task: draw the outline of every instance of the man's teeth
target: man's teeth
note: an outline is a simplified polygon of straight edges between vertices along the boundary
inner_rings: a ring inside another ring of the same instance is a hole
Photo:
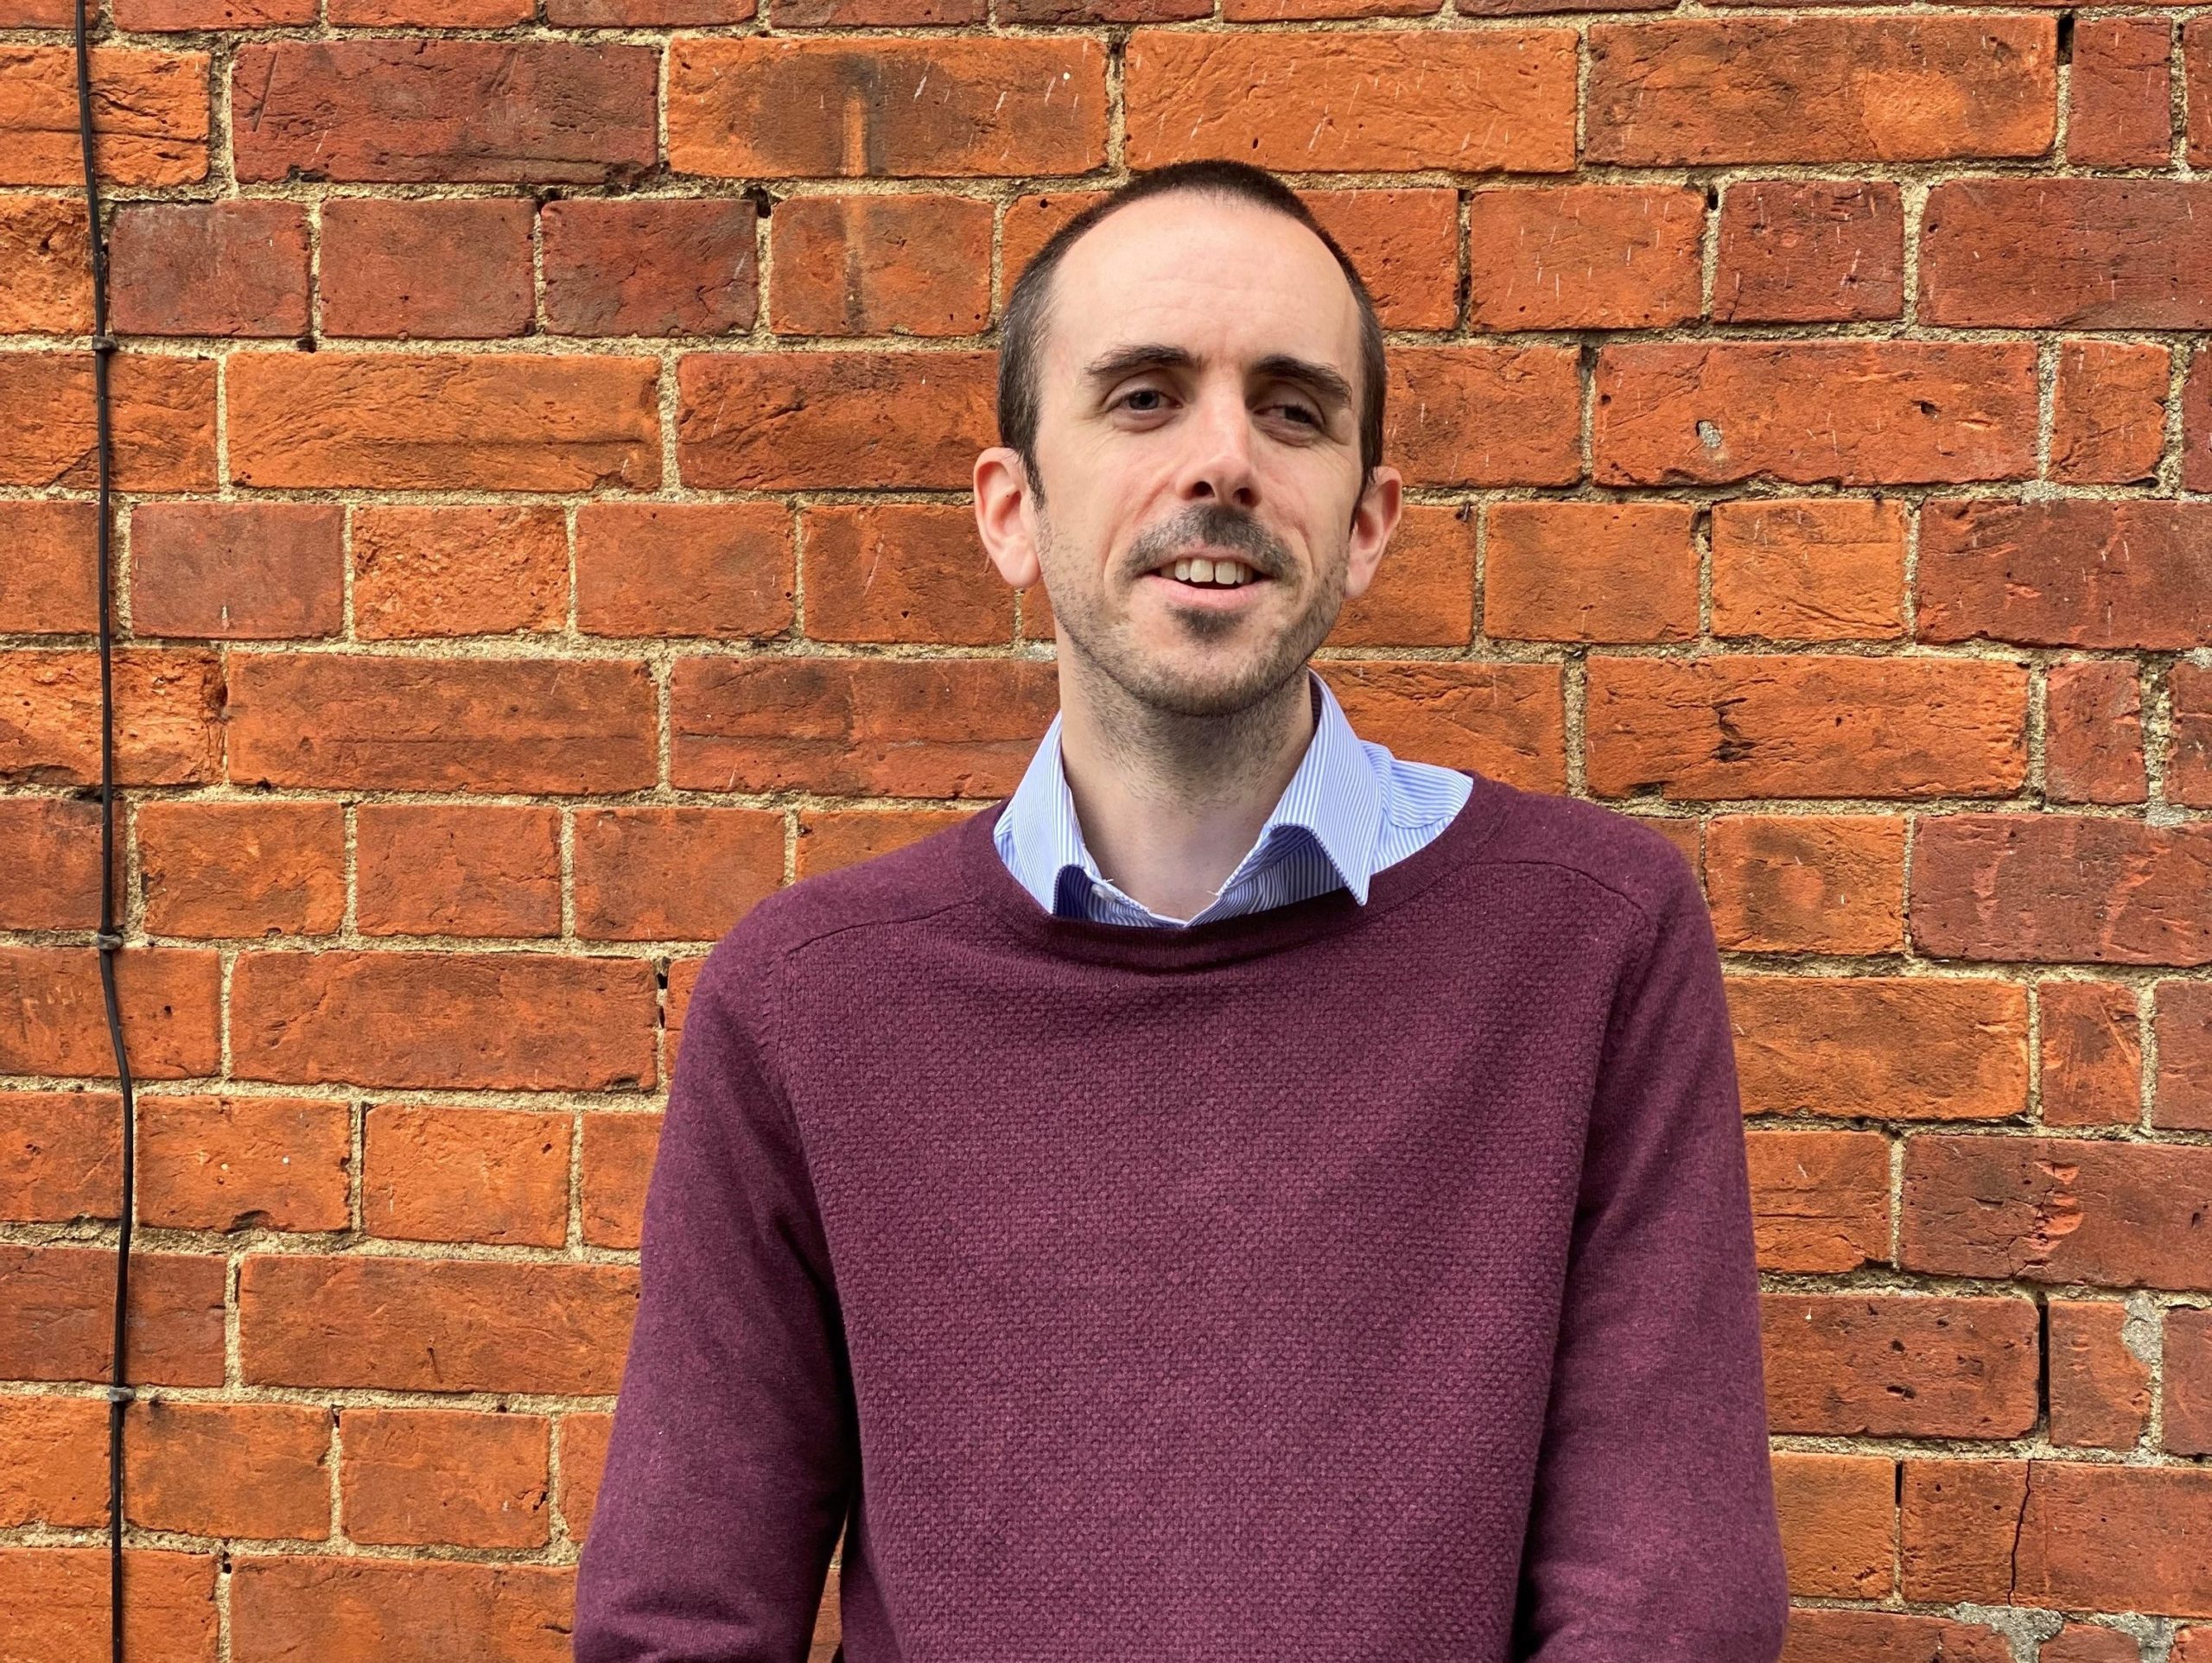
[[[1232,560],[1218,560],[1207,557],[1193,557],[1177,561],[1173,566],[1173,575],[1179,581],[1233,587],[1252,580],[1256,574],[1249,567]]]

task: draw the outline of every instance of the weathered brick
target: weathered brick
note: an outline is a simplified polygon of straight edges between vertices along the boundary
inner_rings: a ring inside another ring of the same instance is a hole
[[[118,354],[111,373],[111,458],[115,489],[135,492],[211,490],[217,483],[215,447],[216,366],[213,359],[125,351]],[[0,447],[0,485],[91,490],[97,483],[94,379],[92,354],[70,352],[0,352],[0,430],[9,434],[9,444]]]
[[[106,1381],[111,1377],[115,1273],[112,1247],[31,1246],[0,1242],[0,1355],[9,1359],[8,1374],[17,1381]],[[134,1247],[125,1327],[131,1381],[142,1385],[217,1386],[224,1383],[225,1259],[219,1254],[173,1254]]]
[[[2212,638],[2212,505],[2169,500],[2069,498],[2027,502],[1936,500],[1923,506],[1916,630],[1923,640],[1955,643],[1980,637],[2041,645],[2183,650]]]
[[[109,1632],[112,1583],[111,1549],[99,1547],[9,1546],[0,1549],[0,1626],[17,1654],[27,1659],[88,1660]],[[219,1617],[215,1603],[217,1555],[126,1548],[122,1559],[126,1589],[121,1644],[132,1663],[217,1663]]]
[[[2163,1447],[2170,1453],[2196,1456],[2212,1455],[2212,1310],[2174,1307],[2166,1311],[2163,1374],[2164,1386]]]
[[[2186,155],[2192,166],[2202,166],[2212,160],[2212,20],[2200,14],[2183,21],[2181,29],[2186,113]]]
[[[460,29],[498,29],[534,20],[535,9],[531,0],[327,0],[327,22],[337,27]],[[557,26],[564,20],[550,18]]]
[[[1929,190],[1920,239],[1920,318],[1929,323],[1976,326],[2196,329],[2212,324],[2212,181],[2021,177],[1943,181]],[[2197,207],[2206,208],[2206,222],[2199,228]]]
[[[2036,16],[1757,16],[1592,24],[1584,159],[1595,162],[1668,166],[1732,162],[1896,162],[2044,156],[2051,148],[2056,124],[2055,20]]]
[[[629,637],[769,637],[786,632],[794,619],[795,562],[790,510],[774,503],[594,504],[580,507],[576,517],[575,580],[578,628],[587,634]]]
[[[1669,797],[2001,796],[2018,790],[2026,774],[2027,673],[2024,668],[1990,660],[1743,654],[1693,660],[1602,656],[1588,663],[1586,732],[1587,787],[1599,796],[1624,797],[1654,791]]]
[[[344,1230],[351,1222],[347,1190],[353,1165],[351,1111],[345,1102],[289,1097],[199,1096],[138,1098],[137,1206],[143,1222],[168,1228],[226,1232],[252,1228],[306,1232]]]
[[[801,809],[797,850],[797,876],[803,877],[860,862],[892,851],[964,820],[972,809],[919,809],[861,808],[849,809]]]
[[[1784,1113],[1932,1120],[1995,1120],[2024,1114],[2029,1099],[2028,1008],[2025,990],[2012,981],[1950,977],[1738,975],[1727,979],[1726,992],[1744,1108],[1750,1114]]]
[[[118,1094],[88,1090],[50,1091],[12,1090],[0,1095],[0,1219],[13,1222],[66,1222],[82,1218],[113,1219],[119,1211],[121,1135]],[[0,1492],[4,1492],[8,1463],[0,1459]]]
[[[571,1412],[559,1416],[556,1424],[560,1472],[558,1506],[570,1539],[580,1543],[586,1538],[599,1489],[613,1417],[607,1413]]]
[[[2165,17],[2130,16],[2086,18],[2076,22],[2072,41],[2067,158],[2075,166],[2120,168],[2162,166],[2167,160],[2174,136],[2169,101],[2172,23]]]
[[[905,26],[942,26],[981,23],[989,16],[988,0],[772,0],[771,15],[777,29],[901,27]]]
[[[2048,1304],[2050,1439],[2056,1445],[2132,1450],[2148,1426],[2151,1409],[2151,1367],[2126,1347],[2122,1333],[2129,1315],[2126,1304],[2111,1299],[2052,1299]]]
[[[1706,204],[1703,190],[1665,185],[1567,185],[1477,190],[1470,197],[1468,233],[1470,321],[1474,328],[1493,330],[1659,327],[1695,318],[1700,310],[1700,262]]]
[[[112,10],[118,28],[131,31],[177,32],[313,24],[316,20],[315,0],[113,0]]]
[[[1472,638],[1476,567],[1476,516],[1472,505],[1407,504],[1375,578],[1365,594],[1345,603],[1323,646],[1465,645]]]
[[[397,201],[364,198],[328,200],[321,212],[321,330],[327,337],[494,339],[525,333],[534,316],[531,239],[534,204],[527,199],[491,198]]]
[[[1103,42],[1089,38],[988,37],[873,40],[753,36],[676,38],[670,46],[667,93],[668,164],[677,173],[735,177],[960,176],[1085,173],[1106,162],[1107,107]],[[792,120],[798,110],[835,111],[821,119]]]
[[[86,1528],[105,1523],[107,1499],[107,1405],[94,1397],[11,1393],[0,1397],[0,1528],[41,1523],[58,1527]],[[6,1569],[5,1553],[0,1553],[0,1571]]]
[[[2147,794],[2138,668],[2133,661],[2103,659],[2054,663],[2047,671],[2045,746],[2046,797],[2052,802],[2120,804],[2145,802]]]
[[[2133,483],[2153,479],[2164,451],[2166,405],[2171,364],[2170,349],[2160,344],[2071,339],[2061,342],[2055,391],[2049,478],[2066,484]]]
[[[343,623],[343,508],[332,503],[155,503],[139,504],[130,519],[132,628],[140,634],[245,639],[283,639],[336,635]]]
[[[1722,200],[1712,316],[1719,322],[1843,321],[1897,318],[1903,305],[1904,219],[1899,187],[1890,181],[1766,180],[1732,184]]]
[[[209,55],[203,52],[173,52],[95,46],[90,53],[95,152],[100,177],[107,185],[153,187],[188,184],[207,177],[210,129]],[[0,185],[83,186],[73,51],[68,46],[0,45]]]
[[[369,1556],[297,1557],[272,1555],[238,1558],[231,1580],[232,1663],[276,1663],[311,1655],[321,1663],[451,1663],[463,1658],[497,1659],[499,1663],[569,1663],[573,1609],[572,1566],[405,1559]]]
[[[2031,343],[1803,339],[1777,342],[1649,342],[1605,346],[1599,352],[1592,439],[1595,479],[1601,485],[1715,484],[1764,477],[1790,482],[1872,485],[2027,478],[2034,473],[2037,407],[2035,346]]]
[[[988,200],[959,197],[880,195],[793,197],[782,204],[772,222],[769,294],[769,327],[781,334],[833,336],[888,335],[958,336],[976,333],[988,322],[990,249],[994,210]]]
[[[2167,674],[2171,708],[2171,750],[2167,762],[2166,794],[2170,802],[2196,807],[2212,807],[2212,667],[2175,662]]]
[[[2018,1437],[2032,1428],[2038,1417],[2039,1313],[2033,1301],[2018,1298],[1872,1293],[1769,1293],[1762,1296],[1764,1368],[1770,1430],[1808,1435],[1991,1438]]]
[[[0,1029],[0,1072],[111,1079],[117,1067],[107,1024],[99,955],[91,947],[0,946],[0,1007],[10,1014]],[[219,1062],[219,966],[215,952],[181,948],[131,949],[118,955],[114,979],[132,1072],[137,1079],[175,1079],[213,1074]]]
[[[545,1113],[401,1103],[371,1105],[364,1119],[363,1228],[373,1235],[409,1240],[557,1247],[566,1241],[571,1116],[565,1112]]]
[[[198,784],[217,778],[220,752],[219,712],[223,701],[221,665],[210,651],[119,647],[111,655],[115,726],[115,778],[124,784]],[[100,778],[100,684],[98,653],[72,650],[0,652],[0,784],[97,784]]]
[[[1401,346],[1389,353],[1384,452],[1411,486],[1444,487],[1571,485],[1582,476],[1580,438],[1581,394],[1577,354],[1572,347],[1484,346]]]
[[[238,1078],[295,1083],[517,1090],[649,1089],[652,1084],[655,990],[652,963],[644,960],[501,952],[435,954],[331,950],[315,954],[245,954],[236,962],[230,991],[232,1069]]]
[[[1862,1599],[1886,1598],[1892,1591],[1896,1538],[1895,1462],[1890,1457],[1782,1451],[1772,1457],[1772,1479],[1790,1590],[1792,1595]]]
[[[1890,1155],[1888,1137],[1871,1131],[1747,1131],[1746,1147],[1758,1260],[1762,1269],[1818,1273],[1852,1271],[1868,1264],[1887,1264],[1890,1236]]]
[[[657,364],[650,359],[522,354],[493,355],[320,352],[310,355],[264,352],[235,354],[226,366],[232,479],[252,486],[579,491],[610,485],[651,490],[661,482]]]
[[[557,506],[359,506],[352,512],[354,636],[364,640],[553,632],[564,623],[568,606],[569,536],[563,512]]]
[[[92,321],[87,224],[82,202],[65,197],[0,196],[0,334],[30,333],[79,334],[88,333]]]
[[[2026,1495],[2027,1462],[1986,1458],[1905,1460],[1901,1469],[1901,1560],[1904,1596],[1912,1600],[1969,1599],[1994,1591],[2000,1600],[2009,1596],[2015,1542]]]
[[[9,851],[9,860],[0,864],[0,930],[91,930],[98,927],[99,915],[101,813],[97,802],[78,797],[35,797],[0,798],[0,848]],[[111,888],[119,909],[125,893],[123,813],[118,806]]]
[[[715,941],[783,882],[785,834],[782,810],[726,808],[643,806],[579,811],[575,817],[573,850],[576,936],[586,940],[636,941],[664,940]]]
[[[2112,1462],[2033,1461],[2028,1463],[2028,1495],[2013,1526],[2018,1547],[2008,1594],[2021,1604],[2079,1610],[2139,1610],[2212,1617],[2212,1567],[2201,1546],[2212,1534],[2212,1475],[2195,1467],[2133,1467]]]
[[[2037,984],[2041,1039],[2041,1121],[2047,1126],[2107,1126],[2135,1123],[2141,1111],[2142,1052],[2136,993],[2127,986],[2094,981],[2046,980]]]
[[[470,1260],[441,1260],[356,1254],[334,1257],[248,1254],[239,1273],[238,1320],[244,1380],[249,1384],[449,1392],[516,1392],[609,1395],[616,1391],[634,1311],[638,1273],[629,1266]]]
[[[1394,172],[1431,168],[1445,157],[1455,171],[1564,172],[1574,165],[1576,41],[1564,28],[1476,30],[1390,29],[1321,34],[1138,30],[1129,38],[1125,75],[1128,166],[1141,169],[1188,158],[1230,153],[1262,167],[1306,172]]]
[[[2183,967],[2212,962],[2212,823],[2153,827],[2132,820],[2068,814],[1944,814],[1923,820],[1916,840],[1910,911],[1914,944],[1921,952],[1948,956],[2018,962],[2154,964]]]
[[[597,27],[645,28],[707,26],[749,21],[757,15],[757,0],[546,0],[546,21],[556,27]]]
[[[133,1521],[155,1528],[210,1536],[322,1540],[329,1538],[329,1412],[318,1407],[276,1403],[178,1402],[156,1398],[141,1406],[124,1443],[126,1513]]]
[[[356,809],[357,926],[364,934],[531,937],[557,935],[561,922],[559,814],[554,809],[526,805],[449,805],[369,803]]]
[[[1898,952],[1904,946],[1904,820],[1891,816],[1717,814],[1707,824],[1705,879],[1712,920],[1721,948],[1736,951],[1858,954]]]
[[[2167,981],[2157,987],[2154,1031],[2158,1050],[2152,1124],[2162,1130],[2212,1131],[2212,983]]]
[[[1303,190],[1296,194],[1354,262],[1385,329],[1448,329],[1458,322],[1459,213],[1457,192],[1440,188],[1409,187],[1367,190]]]
[[[0,631],[10,633],[92,633],[98,627],[99,579],[97,506],[86,501],[0,501],[0,546],[10,550],[10,559],[0,562]]]
[[[1355,729],[1400,756],[1441,765],[1467,767],[1526,790],[1560,792],[1565,790],[1564,690],[1558,664],[1541,663],[1464,663],[1362,659],[1330,662],[1325,678]]]
[[[149,801],[139,807],[136,821],[146,929],[153,935],[209,938],[327,934],[340,928],[345,911],[345,807],[337,802]]]
[[[2042,1643],[2038,1650],[2038,1663],[2140,1663],[2140,1645],[2134,1634],[2122,1628],[2084,1622],[2064,1622],[2056,1634]],[[2177,1647],[2170,1656],[2173,1663],[2188,1663],[2184,1653]]]
[[[811,507],[803,515],[807,636],[819,640],[986,644],[1010,640],[1014,626],[1014,592],[991,567],[978,542],[973,512],[967,505],[886,504]]]
[[[1891,498],[1762,498],[1716,502],[1711,510],[1712,626],[1715,636],[1795,642],[1897,638],[1904,633],[1904,605],[1908,517],[1904,505]]]
[[[550,1538],[549,1506],[550,1421],[542,1415],[435,1410],[350,1408],[340,1413],[341,1514],[348,1540],[389,1546],[448,1545],[505,1548],[543,1546]]]
[[[255,41],[239,47],[232,69],[232,150],[236,175],[242,183],[307,179],[352,181],[626,183],[654,166],[657,51],[643,46],[545,39],[462,40],[407,39]]]
[[[116,212],[111,235],[111,319],[116,330],[132,334],[267,337],[301,336],[308,330],[308,243],[306,210],[297,203],[264,200],[222,200],[205,203],[160,202],[125,204]]]
[[[705,200],[582,199],[550,202],[540,212],[547,323],[554,333],[588,336],[743,333],[753,327],[758,309],[756,204],[747,198],[716,198]]]
[[[687,354],[678,363],[677,454],[685,485],[712,489],[967,488],[977,450],[995,442],[995,353],[969,350],[927,350],[890,352],[838,351]]]
[[[1492,638],[1583,642],[1658,642],[1693,638],[1698,631],[1698,558],[1692,536],[1696,507],[1684,502],[1493,502],[1488,511],[1483,628]]]
[[[593,1246],[634,1248],[640,1244],[644,1199],[662,1129],[663,1116],[657,1113],[588,1114],[583,1117],[581,1182],[582,1240]]]

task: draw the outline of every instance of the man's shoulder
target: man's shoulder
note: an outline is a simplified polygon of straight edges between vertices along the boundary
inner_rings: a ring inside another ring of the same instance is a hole
[[[1683,841],[1694,841],[1694,821],[1674,821],[1669,825],[1688,828],[1688,836],[1680,841],[1655,820],[1585,798],[1506,785],[1508,800],[1493,832],[1484,842],[1478,857],[1484,864],[1518,864],[1571,871],[1622,898],[1647,919],[1656,921],[1694,897],[1702,902],[1702,889]]]

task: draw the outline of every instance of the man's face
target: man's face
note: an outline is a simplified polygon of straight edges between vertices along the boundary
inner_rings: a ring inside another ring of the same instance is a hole
[[[1179,714],[1222,715],[1248,708],[1296,676],[1334,624],[1344,599],[1364,592],[1399,512],[1398,475],[1386,468],[1363,494],[1359,439],[1359,310],[1344,275],[1322,242],[1289,217],[1243,201],[1173,192],[1116,211],[1072,245],[1057,272],[1039,368],[1039,475],[1048,497],[1042,507],[984,466],[1000,450],[978,460],[978,520],[1002,574],[1019,586],[1042,576],[1062,641],[1139,703]],[[1173,562],[1193,556],[1238,562],[1247,576],[1233,587],[1177,580]]]

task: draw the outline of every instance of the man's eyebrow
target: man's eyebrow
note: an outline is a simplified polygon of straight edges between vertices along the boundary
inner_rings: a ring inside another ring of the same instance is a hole
[[[1139,343],[1112,349],[1093,360],[1084,370],[1085,380],[1093,384],[1108,383],[1134,372],[1149,369],[1191,369],[1198,366],[1198,359],[1186,349],[1168,344]],[[1304,385],[1325,404],[1346,405],[1351,402],[1352,388],[1346,378],[1332,366],[1289,354],[1276,353],[1262,358],[1253,365],[1256,373],[1263,378],[1292,381]]]

